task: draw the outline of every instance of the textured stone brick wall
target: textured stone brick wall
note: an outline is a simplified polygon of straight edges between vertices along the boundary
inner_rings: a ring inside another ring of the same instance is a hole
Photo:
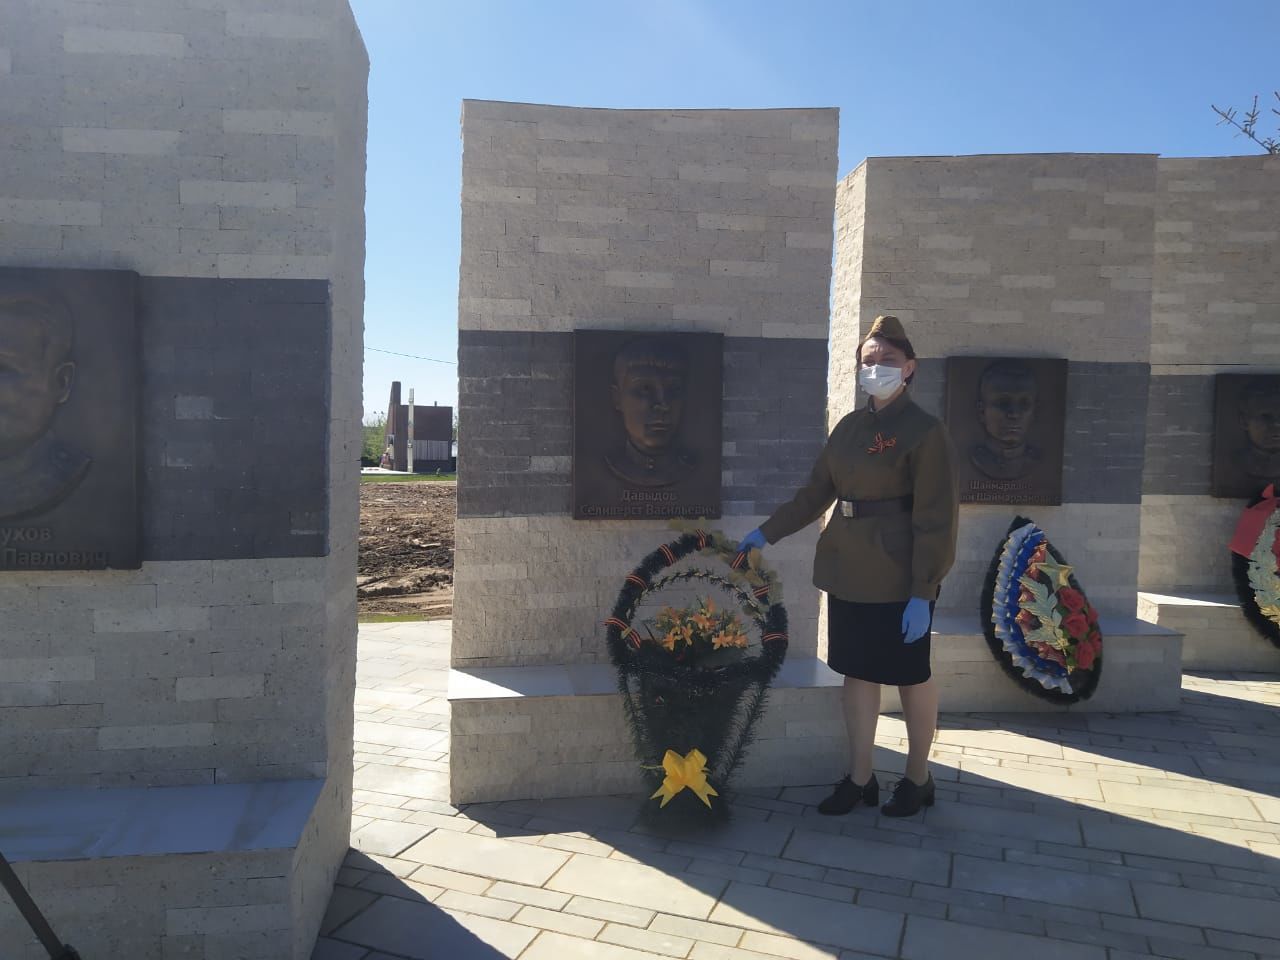
[[[52,786],[164,785],[325,775],[327,745],[323,698],[317,695],[315,636],[329,626],[323,582],[324,558],[146,563],[141,571],[109,573],[34,573],[6,576],[0,583],[0,603],[6,622],[0,734],[0,790]]]
[[[231,2],[111,2],[65,5],[18,0],[3,7],[0,22],[8,53],[0,110],[6,177],[0,189],[0,217],[5,225],[5,261],[10,265],[48,265],[50,261],[97,267],[146,265],[149,276],[303,277],[329,279],[334,248],[335,143],[335,42],[340,7],[334,0],[283,0],[269,16]]]
[[[1150,590],[1230,591],[1231,587],[1229,555],[1226,548],[1243,502],[1210,498],[1214,376],[1219,373],[1280,372],[1280,157],[1247,157],[1164,159],[1158,160],[1153,303],[1152,376],[1144,478],[1141,585]]]
[[[848,235],[849,258],[837,257],[835,316],[849,321],[833,324],[832,369],[845,357],[851,386],[853,349],[877,313],[894,313],[902,319],[922,361],[914,391],[921,405],[941,416],[947,355],[1054,356],[1069,359],[1063,505],[1057,507],[963,506],[957,561],[939,602],[945,607],[976,611],[986,571],[1001,535],[1019,511],[1039,522],[1073,562],[1096,604],[1132,616],[1138,564],[1137,545],[1149,369],[1155,168],[1152,156],[1017,155],[944,158],[871,158],[842,182],[838,235]]]
[[[1158,198],[1155,245],[1155,290],[1153,298],[1152,363],[1158,366],[1197,366],[1211,364],[1258,364],[1272,366],[1280,363],[1280,331],[1276,311],[1280,269],[1280,229],[1277,225],[1279,158],[1254,155],[1250,157],[1163,159],[1158,160]]]
[[[867,326],[876,313],[894,312],[908,325],[923,357],[984,353],[997,345],[1011,355],[1053,355],[1109,362],[1148,363],[1150,346],[1149,324],[1153,254],[1151,240],[1155,185],[1154,158],[1146,156],[1066,154],[919,158],[874,158],[866,162],[866,216],[861,304]]]
[[[836,259],[833,279],[831,337],[831,345],[840,344],[842,349],[830,349],[828,384],[828,429],[833,428],[842,417],[854,409],[857,392],[857,364],[854,350],[847,347],[859,341],[863,323],[862,310],[863,272],[861,268],[865,248],[866,188],[867,167],[864,163],[838,184],[836,203]]]
[[[0,6],[0,265],[130,269],[144,276],[144,530],[150,558],[138,572],[7,574],[0,580],[0,698],[3,786],[179,783],[327,775],[340,796],[349,796],[354,645],[355,468],[359,449],[366,56],[347,5],[339,0],[289,0],[268,4],[185,0],[59,4],[20,0]]]
[[[81,861],[74,872],[57,863],[17,863],[14,868],[60,936],[75,944],[82,953],[91,950],[110,957],[162,956],[161,949],[190,957],[234,957],[238,960],[282,960],[296,955],[291,953],[289,889],[295,882],[290,850],[271,850],[235,854],[127,857]],[[6,933],[7,960],[40,960],[41,949],[7,898],[0,901],[0,932]],[[134,896],[139,885],[146,885],[147,897]]]
[[[616,111],[468,101],[463,114],[462,268],[460,297],[459,518],[453,654],[455,665],[588,662],[605,658],[600,627],[626,571],[670,533],[663,523],[570,520],[571,333],[575,328],[714,331],[726,334],[722,529],[738,536],[755,526],[805,478],[822,444],[837,124],[833,110],[687,111]],[[784,570],[796,649],[814,651],[817,595],[809,585],[816,528],[771,549],[770,560]]]

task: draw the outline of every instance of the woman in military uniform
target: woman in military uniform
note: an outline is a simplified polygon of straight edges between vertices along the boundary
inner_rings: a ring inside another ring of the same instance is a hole
[[[936,727],[938,700],[930,669],[930,627],[941,583],[954,561],[959,501],[950,440],[943,423],[914,404],[906,389],[916,370],[915,353],[897,317],[881,316],[857,349],[859,383],[871,399],[869,405],[844,417],[832,431],[805,487],[741,542],[740,549],[762,548],[802,529],[837,505],[819,540],[814,563],[814,584],[829,595],[828,665],[845,676],[842,701],[850,748],[850,770],[818,808],[823,814],[843,815],[861,804],[875,806],[880,800],[872,762],[882,683],[899,687],[909,738],[908,766],[881,812],[888,816],[908,816],[934,801],[934,785],[926,763]]]

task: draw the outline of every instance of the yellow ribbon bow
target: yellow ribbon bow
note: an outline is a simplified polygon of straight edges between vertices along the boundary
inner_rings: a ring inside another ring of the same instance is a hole
[[[660,788],[650,798],[662,797],[660,807],[665,807],[672,798],[687,787],[695,793],[710,808],[710,796],[719,796],[718,792],[708,783],[705,769],[707,758],[695,747],[683,758],[673,750],[666,750],[662,766],[667,774]]]

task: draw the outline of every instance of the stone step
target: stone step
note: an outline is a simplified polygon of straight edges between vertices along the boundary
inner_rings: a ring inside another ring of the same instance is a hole
[[[1230,593],[1162,592],[1138,592],[1138,616],[1146,621],[1184,634],[1182,661],[1184,669],[1206,671],[1280,673],[1280,649],[1259,633],[1246,619],[1236,596]]]
[[[632,742],[625,720],[614,666],[600,663],[535,666],[470,667],[450,670],[448,689],[451,717],[451,801],[455,803],[631,792],[639,785]],[[1105,668],[1099,689],[1090,700],[1066,708],[1022,691],[997,665],[973,615],[940,611],[934,620],[933,663],[943,711],[992,713],[1172,711],[1179,708],[1181,693],[1181,634],[1135,618],[1102,618]],[[845,737],[840,701],[843,678],[814,657],[792,657],[785,662],[771,688],[768,710],[757,729],[757,739],[737,781],[743,787],[821,782],[844,761]],[[898,691],[890,686],[882,692],[882,713],[901,712]]]
[[[247,960],[300,960],[309,955],[334,876],[305,868],[311,861],[339,863],[349,840],[328,828],[336,795],[321,779],[167,787],[33,789],[0,796],[0,849],[63,941],[85,950],[107,947],[108,933],[120,924],[123,904],[127,933],[111,932],[111,956],[155,956],[154,946],[170,938],[196,938],[210,950],[231,949],[233,937],[253,937],[234,954]],[[7,897],[0,895],[0,943],[18,948],[16,956],[37,956],[30,930]]]
[[[941,709],[954,712],[1100,712],[1117,713],[1178,710],[1180,704],[1182,635],[1177,631],[1133,617],[1102,615],[1098,621],[1104,638],[1104,668],[1098,689],[1090,699],[1069,707],[1057,706],[1022,690],[1005,674],[994,659],[975,614],[939,610],[934,619],[933,672],[939,684]],[[896,690],[891,692],[896,705]]]

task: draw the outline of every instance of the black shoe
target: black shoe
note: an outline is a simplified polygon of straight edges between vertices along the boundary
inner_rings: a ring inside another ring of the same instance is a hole
[[[895,785],[891,799],[880,809],[883,815],[889,817],[905,817],[915,815],[923,806],[933,806],[935,802],[935,785],[931,773],[924,784],[916,784],[904,775]]]
[[[818,810],[822,815],[845,815],[857,807],[860,803],[869,806],[876,806],[879,801],[879,787],[874,772],[867,782],[860,786],[853,783],[851,777],[847,775],[836,785],[832,794],[819,803]]]

